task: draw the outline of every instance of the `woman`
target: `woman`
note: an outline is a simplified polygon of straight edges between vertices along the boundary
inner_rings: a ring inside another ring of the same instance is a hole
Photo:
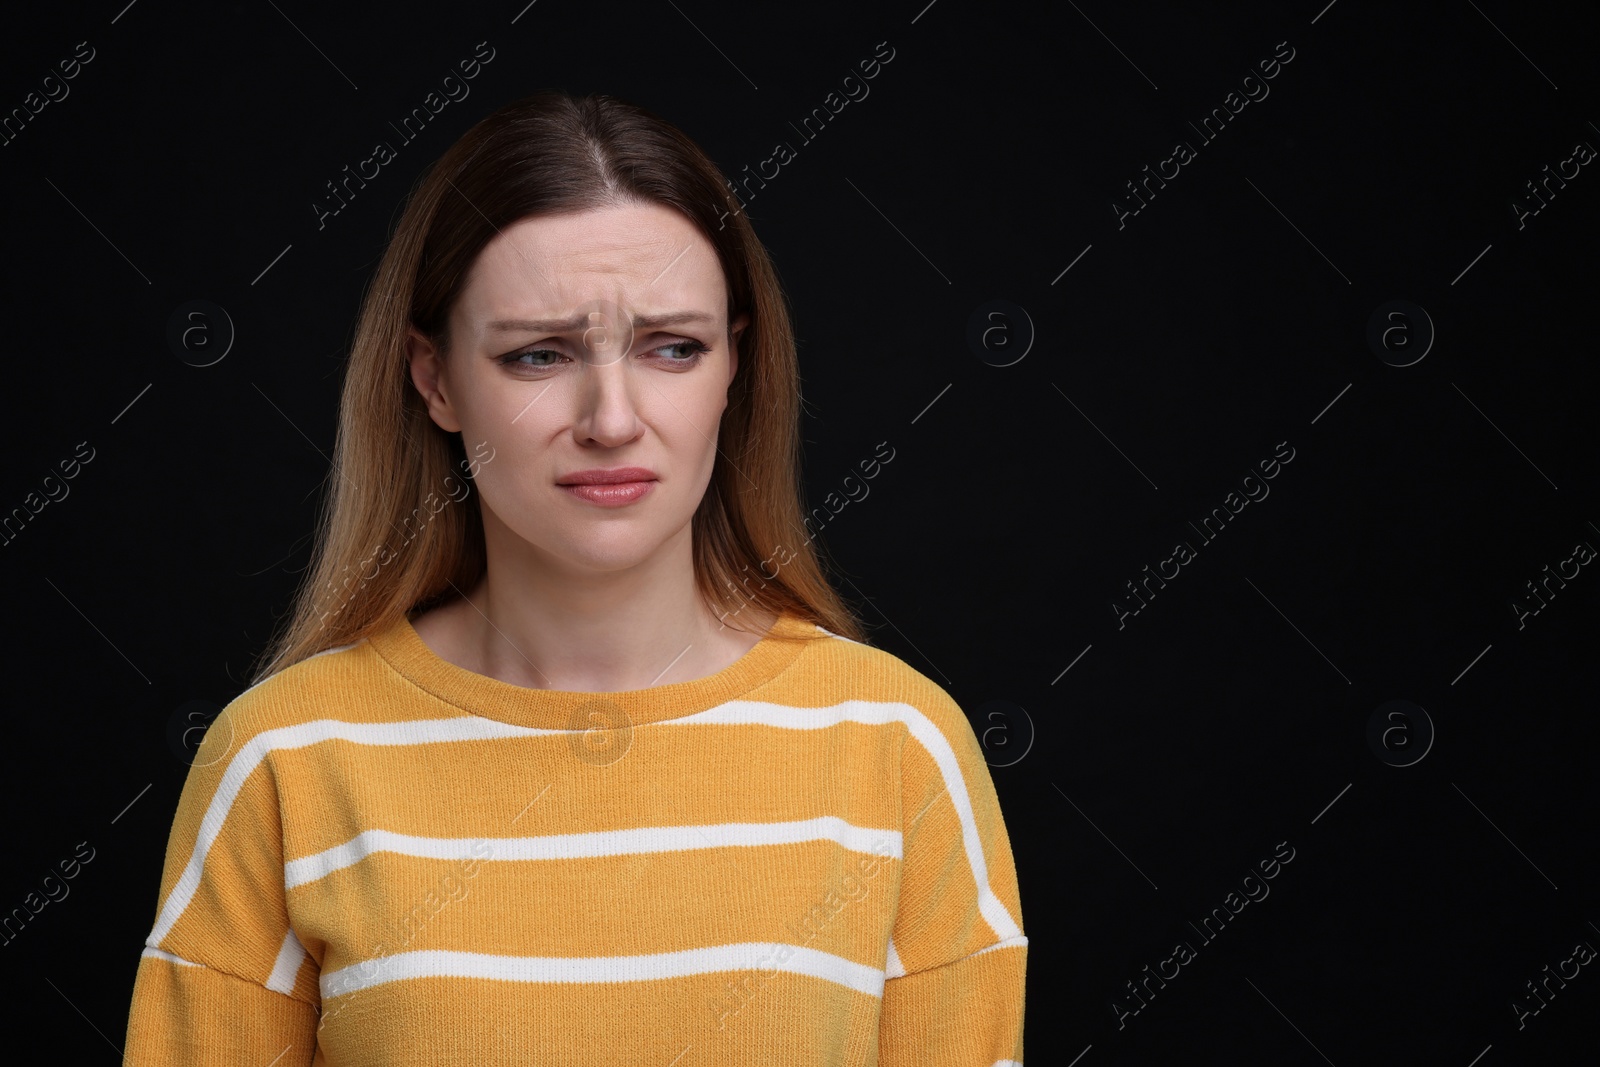
[[[179,799],[153,928],[138,967],[128,1031],[128,1064],[479,1064],[522,1063],[982,1065],[1020,1061],[1025,949],[1013,860],[992,784],[964,713],[941,688],[892,655],[870,647],[824,575],[804,529],[798,486],[798,376],[792,332],[774,270],[714,164],[674,126],[614,99],[549,92],[512,103],[481,121],[445,154],[413,192],[363,307],[343,395],[331,498],[308,581],[254,684],[210,727]]]

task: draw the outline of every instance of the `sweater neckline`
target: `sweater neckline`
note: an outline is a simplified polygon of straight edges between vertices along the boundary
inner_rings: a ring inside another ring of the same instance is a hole
[[[776,677],[795,661],[808,639],[819,635],[816,627],[785,608],[761,639],[730,665],[703,678],[640,689],[610,692],[557,690],[524,687],[463,668],[439,656],[422,639],[406,614],[369,636],[369,643],[381,658],[407,681],[433,696],[468,713],[519,726],[543,729],[623,728],[696,714],[746,694]]]

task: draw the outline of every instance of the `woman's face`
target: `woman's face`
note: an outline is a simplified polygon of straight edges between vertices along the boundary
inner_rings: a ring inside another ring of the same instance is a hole
[[[567,571],[614,571],[638,564],[687,527],[706,490],[713,469],[720,421],[736,366],[735,344],[749,317],[728,323],[725,279],[712,244],[681,214],[656,204],[627,204],[571,214],[524,219],[503,230],[479,253],[449,319],[449,357],[445,359],[414,329],[409,340],[412,378],[437,426],[461,434],[468,456],[486,456],[475,477],[489,542],[532,552],[540,564]],[[568,487],[576,473],[642,467],[644,482],[603,489]]]

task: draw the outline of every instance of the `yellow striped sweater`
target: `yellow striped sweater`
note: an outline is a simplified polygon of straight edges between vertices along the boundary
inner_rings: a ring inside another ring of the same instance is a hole
[[[404,617],[369,639],[301,661],[239,695],[208,729],[181,794],[168,845],[155,922],[138,964],[123,1062],[136,1065],[621,1064],[686,1067],[749,1063],[990,1067],[1021,1062],[1025,949],[1014,863],[992,782],[967,719],[946,691],[896,657],[787,615],[735,663],[705,678],[628,692],[586,693],[524,688],[463,669],[435,655]]]

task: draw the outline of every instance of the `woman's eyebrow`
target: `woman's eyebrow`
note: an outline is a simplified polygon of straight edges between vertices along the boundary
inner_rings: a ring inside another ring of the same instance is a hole
[[[563,319],[499,319],[488,322],[484,329],[495,332],[571,333],[590,326],[589,313],[582,313]],[[635,330],[691,323],[713,323],[713,317],[704,311],[683,310],[635,317],[631,322]]]

